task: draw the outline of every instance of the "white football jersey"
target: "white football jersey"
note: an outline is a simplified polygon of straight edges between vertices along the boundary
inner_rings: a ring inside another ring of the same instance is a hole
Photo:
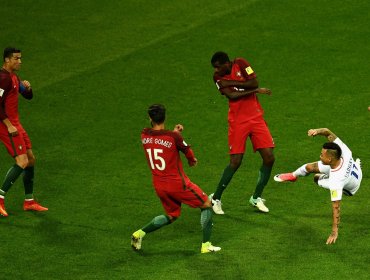
[[[337,137],[333,142],[339,145],[342,151],[341,161],[340,165],[336,169],[332,169],[328,166],[324,166],[320,161],[319,167],[320,171],[328,175],[320,178],[318,182],[319,186],[329,189],[331,194],[331,201],[337,201],[342,199],[343,191],[349,195],[353,195],[356,193],[360,186],[362,178],[362,172],[361,167],[358,162],[354,161],[351,150]]]

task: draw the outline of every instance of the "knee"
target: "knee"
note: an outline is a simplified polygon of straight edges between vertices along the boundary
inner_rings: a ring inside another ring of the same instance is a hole
[[[212,203],[211,203],[210,199],[206,199],[208,200],[204,202],[204,204],[199,208],[203,209],[210,208],[212,207]]]
[[[232,159],[230,162],[230,167],[234,170],[236,171],[240,166],[242,161],[240,158],[234,158],[236,159]]]
[[[274,165],[275,159],[274,155],[275,154],[271,153],[269,154],[263,158],[263,165],[271,167]]]
[[[167,216],[169,219],[169,223],[171,224],[176,221],[178,217]]]

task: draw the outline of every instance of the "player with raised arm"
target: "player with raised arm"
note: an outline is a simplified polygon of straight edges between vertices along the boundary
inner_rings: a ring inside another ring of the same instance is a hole
[[[201,247],[201,253],[217,252],[222,248],[211,245],[210,239],[212,230],[212,213],[211,202],[206,194],[195,183],[191,182],[184,172],[179,151],[183,153],[187,159],[189,166],[195,166],[197,161],[191,148],[186,143],[181,135],[184,127],[180,124],[176,125],[173,131],[165,130],[165,107],[160,104],[154,104],[149,107],[148,112],[152,126],[152,128],[145,128],[141,134],[141,139],[149,167],[152,173],[152,179],[155,190],[161,202],[166,214],[154,217],[152,221],[142,228],[133,233],[131,240],[131,246],[136,250],[141,250],[142,239],[145,235],[173,222],[181,215],[181,203],[186,204],[194,208],[201,208],[201,214],[200,220],[203,231],[203,241]]]
[[[313,137],[317,135],[325,136],[330,141],[323,145],[320,157],[320,161],[311,163],[304,164],[292,173],[277,174],[273,179],[278,182],[293,182],[297,181],[298,177],[306,176],[311,173],[315,173],[314,182],[319,186],[330,190],[333,214],[332,231],[325,244],[331,244],[336,242],[338,235],[338,228],[340,220],[340,202],[342,199],[342,194],[352,196],[357,192],[360,187],[362,176],[361,164],[360,159],[353,159],[351,150],[332,132],[326,128],[308,129],[308,135]]]
[[[212,201],[213,209],[216,214],[224,214],[221,205],[221,196],[240,166],[242,162],[246,147],[246,142],[249,137],[253,146],[254,152],[258,151],[262,159],[262,164],[259,170],[258,178],[254,192],[248,202],[262,212],[270,212],[264,203],[266,201],[261,198],[263,191],[269,180],[275,159],[273,152],[274,142],[266,122],[263,117],[263,110],[258,100],[257,94],[264,94],[271,95],[271,90],[264,88],[258,88],[258,83],[256,74],[247,60],[243,58],[236,58],[231,62],[226,52],[217,52],[212,56],[211,63],[214,69],[213,79],[220,93],[228,99],[229,106],[228,119],[228,139],[230,159],[229,163],[224,170],[217,187],[212,197]]]

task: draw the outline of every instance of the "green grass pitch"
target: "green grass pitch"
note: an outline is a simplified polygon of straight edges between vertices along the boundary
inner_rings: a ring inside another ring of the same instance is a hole
[[[23,64],[19,76],[32,82],[35,96],[31,102],[22,99],[20,103],[21,121],[31,136],[37,161],[35,183],[36,198],[50,209],[47,213],[29,213],[22,210],[23,188],[19,179],[7,195],[6,206],[10,217],[0,219],[0,279],[310,279],[368,279],[370,259],[370,182],[369,171],[370,161],[369,136],[370,112],[366,110],[370,103],[369,78],[370,69],[369,2],[364,0],[354,1],[293,1],[254,0],[154,1],[133,0],[115,1],[32,1],[20,0],[1,3],[0,49],[13,44],[22,50]],[[362,186],[356,196],[342,200],[339,238],[334,246],[324,244],[331,229],[331,203],[327,192],[314,186],[312,177],[303,179],[294,184],[278,184],[271,180],[263,193],[271,213],[261,214],[247,204],[254,187],[260,162],[259,154],[253,154],[249,141],[243,164],[223,196],[223,207],[227,215],[214,217],[213,243],[223,248],[218,254],[200,255],[201,232],[198,211],[184,206],[181,218],[175,223],[145,237],[142,252],[133,252],[130,247],[130,234],[163,211],[151,185],[151,178],[140,142],[140,130],[149,124],[145,109],[152,103],[164,103],[168,109],[167,124],[170,128],[177,123],[185,125],[184,138],[192,145],[199,162],[196,168],[186,168],[189,177],[208,193],[212,193],[227,162],[227,100],[219,95],[212,81],[211,55],[217,50],[224,50],[232,56],[243,56],[249,60],[257,74],[261,86],[271,88],[274,95],[259,97],[276,144],[274,174],[293,170],[304,163],[317,160],[324,139],[306,137],[307,129],[315,127],[329,127],[362,159],[364,176]],[[0,147],[0,176],[4,175],[13,162],[4,149]]]

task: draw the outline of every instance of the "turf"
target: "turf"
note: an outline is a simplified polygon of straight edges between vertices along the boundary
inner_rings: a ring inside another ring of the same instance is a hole
[[[23,191],[20,179],[7,195],[6,205],[10,217],[0,219],[1,254],[0,263],[0,279],[322,279],[368,279],[370,255],[369,219],[370,179],[368,173],[370,162],[369,142],[370,96],[368,85],[370,42],[368,34],[368,1],[299,1],[225,1],[159,1],[127,0],[102,3],[98,1],[24,1],[9,1],[2,6],[1,46],[15,45],[22,49],[23,65],[19,75],[33,84],[35,97],[32,101],[20,100],[21,119],[33,142],[37,162],[35,184],[36,198],[50,209],[47,213],[31,213],[22,211]],[[276,146],[276,162],[273,173],[290,171],[304,163],[317,160],[324,139],[306,137],[307,129],[314,127],[329,127],[347,143],[355,155],[362,158],[364,175],[362,186],[356,196],[343,198],[341,227],[337,244],[330,246],[324,245],[331,227],[331,207],[328,193],[314,186],[311,178],[304,178],[293,184],[280,184],[270,181],[264,193],[270,213],[266,215],[257,212],[246,203],[254,188],[260,163],[259,154],[253,154],[249,141],[243,164],[223,196],[223,205],[226,215],[214,217],[213,242],[223,248],[218,254],[199,254],[201,235],[198,211],[184,206],[182,216],[176,223],[145,237],[142,252],[133,252],[130,247],[130,234],[163,211],[151,185],[151,179],[139,139],[141,129],[149,124],[145,109],[152,103],[164,103],[168,109],[168,128],[180,122],[185,126],[184,137],[193,147],[199,162],[196,168],[185,168],[188,175],[208,193],[212,193],[228,160],[227,147],[227,100],[218,94],[212,80],[211,55],[218,50],[227,51],[232,57],[243,56],[249,60],[257,74],[261,86],[271,88],[274,95],[260,97]],[[13,162],[2,147],[0,152],[0,174],[5,174]]]

